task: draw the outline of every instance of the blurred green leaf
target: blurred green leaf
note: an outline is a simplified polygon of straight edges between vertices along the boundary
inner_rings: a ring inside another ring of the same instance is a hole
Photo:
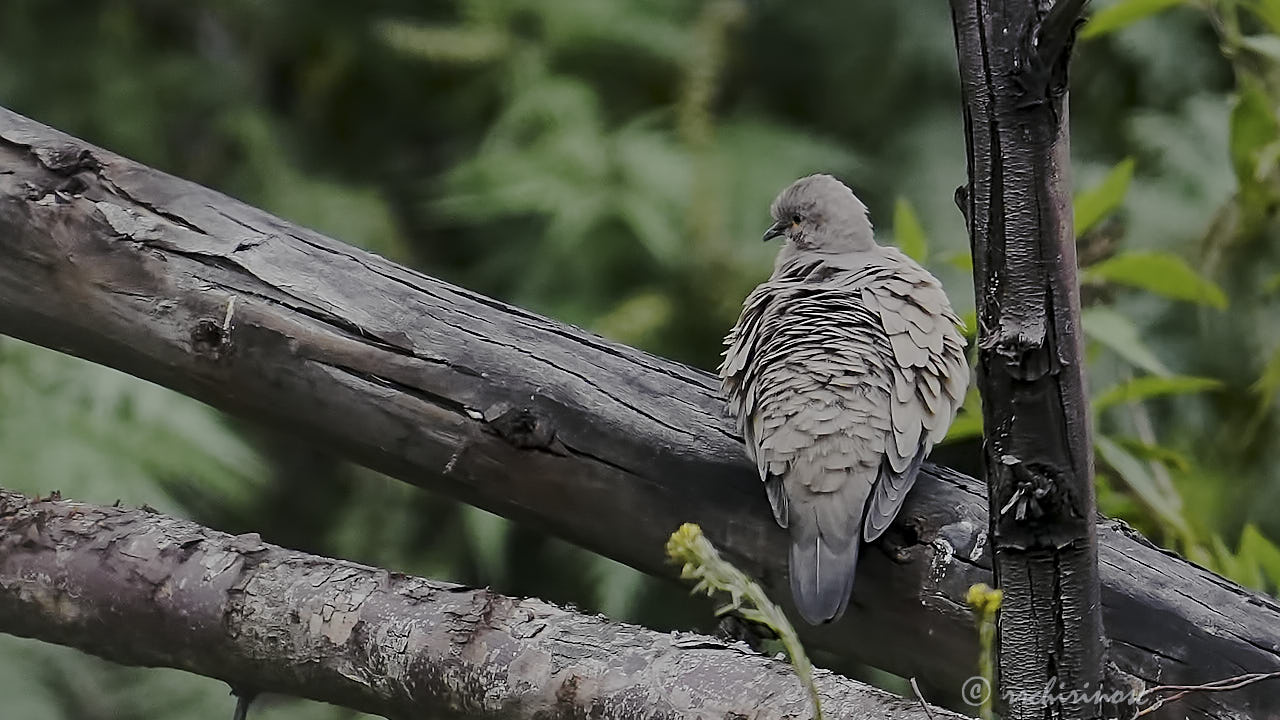
[[[502,585],[508,577],[506,545],[511,532],[511,523],[507,519],[470,505],[462,505],[460,517],[464,534],[481,574],[482,580],[485,584]]]
[[[983,436],[983,421],[979,391],[975,385],[970,387],[967,392],[961,410],[950,427],[943,441],[945,443],[968,439]]]
[[[1073,202],[1075,235],[1079,237],[1117,209],[1123,202],[1133,175],[1135,161],[1130,157],[1115,166],[1100,183],[1077,194]]]
[[[413,24],[401,21],[385,21],[377,26],[378,31],[389,46],[398,51],[417,56],[430,61],[468,64],[494,61],[507,52],[510,44],[510,38],[496,28],[456,26],[443,27]]]
[[[1272,33],[1280,34],[1280,0],[1244,0],[1241,4],[1262,21]]]
[[[1269,591],[1280,587],[1280,548],[1270,540],[1253,524],[1249,523],[1243,528],[1236,552],[1232,552],[1219,534],[1214,533],[1209,536],[1209,546],[1207,551],[1201,548],[1202,553],[1212,559],[1206,562],[1203,558],[1196,560],[1212,570],[1242,585],[1260,591]]]
[[[971,339],[976,337],[978,327],[976,309],[971,309],[959,314],[962,328],[962,333],[966,338]]]
[[[1182,543],[1181,552],[1189,561],[1216,572],[1217,564],[1215,556],[1201,543],[1189,538],[1184,538]]]
[[[1155,375],[1170,376],[1171,372],[1141,338],[1137,328],[1126,318],[1113,309],[1098,306],[1084,309],[1082,313],[1082,323],[1087,337],[1100,343],[1133,365]]]
[[[1254,524],[1250,523],[1243,528],[1239,544],[1238,558],[1259,571],[1259,575],[1265,578],[1269,584],[1269,589],[1260,581],[1250,585],[1256,589],[1263,590],[1280,588],[1280,547],[1265,536]]]
[[[642,345],[661,327],[668,322],[673,312],[669,296],[655,292],[643,292],[628,298],[599,318],[591,327],[594,331],[605,337],[631,345]]]
[[[593,556],[589,571],[596,581],[596,599],[600,611],[611,617],[626,617],[635,611],[641,590],[647,581],[647,576],[628,566],[601,556]]]
[[[201,490],[232,506],[247,501],[266,475],[263,460],[212,408],[175,392],[98,365],[9,338],[0,338],[0,477],[0,487],[31,493],[44,493],[57,488],[73,499],[109,504],[119,499],[131,505],[149,503],[170,513],[178,509],[166,488],[172,481],[198,485]]]
[[[1273,61],[1280,61],[1280,38],[1275,35],[1253,35],[1240,38],[1240,45]]]
[[[983,430],[983,420],[980,412],[963,412],[958,414],[948,431],[943,442],[953,442],[982,436]]]
[[[372,189],[331,181],[301,172],[292,162],[275,128],[266,118],[252,112],[238,112],[224,119],[225,130],[242,148],[248,161],[240,168],[246,190],[253,192],[257,206],[297,223],[394,259],[402,259],[408,255],[401,234],[386,198]]]
[[[1120,0],[1092,14],[1078,36],[1082,39],[1090,39],[1110,33],[1175,6],[1182,4],[1182,0]]]
[[[1248,567],[1247,563],[1243,563],[1228,548],[1219,534],[1212,534],[1209,538],[1209,545],[1215,562],[1209,568],[1219,574],[1236,580],[1247,586],[1255,586],[1261,579],[1256,567]]]
[[[1123,483],[1127,487],[1166,524],[1180,533],[1188,533],[1190,527],[1182,514],[1181,499],[1164,491],[1152,476],[1149,467],[1127,450],[1106,436],[1099,434],[1095,439],[1095,446],[1100,458],[1112,468]]]
[[[1121,483],[1102,469],[1098,469],[1095,473],[1096,502],[1099,511],[1110,517],[1124,519],[1142,530],[1149,515],[1138,502],[1134,500],[1132,496],[1116,486]]]
[[[1133,378],[1110,388],[1096,396],[1092,403],[1095,412],[1101,412],[1116,405],[1134,402],[1161,396],[1197,393],[1221,387],[1222,381],[1211,378],[1178,375],[1164,376],[1148,376]]]
[[[924,263],[928,256],[928,242],[923,228],[915,211],[906,197],[900,195],[896,201],[894,211],[893,231],[896,244],[906,255],[920,263]]]
[[[1280,273],[1277,273],[1270,276],[1263,281],[1260,290],[1263,295],[1272,295],[1280,291]]]
[[[1272,407],[1278,394],[1280,394],[1280,347],[1276,347],[1268,356],[1258,380],[1251,386],[1251,390],[1259,397],[1259,413],[1264,413]]]
[[[1108,436],[1116,443],[1130,452],[1137,457],[1143,460],[1158,462],[1171,469],[1183,472],[1189,472],[1192,466],[1190,459],[1182,453],[1171,448],[1147,443],[1135,438],[1114,436]]]
[[[973,263],[970,251],[966,250],[956,252],[946,253],[942,255],[942,261],[948,265],[962,271],[971,273],[973,270]]]
[[[1280,140],[1275,140],[1262,147],[1257,153],[1254,180],[1262,184],[1274,172],[1280,162]]]
[[[1277,120],[1273,101],[1259,81],[1242,78],[1231,114],[1230,127],[1230,153],[1240,191],[1240,201],[1247,216],[1257,217],[1264,211],[1270,195],[1259,183],[1265,175],[1267,155],[1271,157],[1270,164],[1274,165],[1275,154],[1267,150],[1280,139],[1280,124]]]
[[[1127,251],[1090,266],[1081,273],[1087,282],[1117,284],[1142,289],[1172,299],[1188,301],[1221,309],[1227,308],[1227,296],[1215,282],[1201,276],[1180,257],[1169,252],[1153,251]]]
[[[742,247],[744,238],[753,250],[760,253],[757,258],[772,258],[777,249],[757,241],[767,224],[767,208],[779,189],[796,178],[820,168],[847,175],[860,166],[860,161],[847,147],[834,139],[805,133],[797,134],[789,127],[755,118],[735,118],[724,119],[716,130],[714,167],[718,170],[716,181],[727,199],[723,209],[727,239],[735,248]],[[735,258],[752,256],[736,250],[731,254]]]

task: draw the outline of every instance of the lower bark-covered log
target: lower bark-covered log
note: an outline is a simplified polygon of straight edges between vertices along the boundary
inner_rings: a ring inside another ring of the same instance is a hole
[[[698,522],[732,561],[763,580],[777,598],[787,598],[785,534],[775,526],[757,477],[724,415],[712,377],[428,277],[0,110],[0,332],[53,347],[176,389],[222,409],[287,429],[371,467],[546,530],[651,574],[672,575],[661,550],[668,535],[684,521]],[[985,489],[971,478],[929,465],[887,537],[865,553],[848,615],[831,627],[801,629],[810,645],[923,681],[929,694],[956,694],[976,669],[977,643],[964,596],[972,582],[991,582]],[[1280,605],[1153,547],[1116,523],[1098,525],[1104,615],[1114,661],[1153,684],[1197,684],[1247,672],[1280,669]],[[1172,717],[1239,718],[1280,714],[1280,688],[1261,682],[1236,692],[1193,695],[1168,707]]]
[[[225,681],[240,691],[278,692],[324,701],[394,718],[542,719],[563,718],[809,718],[810,699],[788,664],[703,636],[660,633],[569,611],[539,600],[521,599],[296,552],[263,543],[256,534],[232,536],[152,512],[102,507],[60,500],[35,500],[0,490],[0,631],[66,645],[124,664],[178,668]],[[927,720],[921,704],[821,670],[816,677],[828,717]]]

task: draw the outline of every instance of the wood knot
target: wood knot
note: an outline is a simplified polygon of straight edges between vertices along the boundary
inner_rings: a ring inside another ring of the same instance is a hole
[[[49,170],[60,175],[72,175],[81,170],[95,170],[99,168],[99,163],[89,149],[70,143],[57,146],[34,148],[33,152],[40,164]]]
[[[1003,365],[1009,376],[1023,381],[1032,382],[1061,371],[1061,363],[1051,343],[1046,342],[1048,337],[1042,320],[1038,318],[1032,323],[1014,323],[1012,327],[1006,327],[998,334],[993,334],[981,340],[979,344],[980,349],[991,351],[1004,360]]]
[[[1007,454],[996,458],[999,468],[993,475],[993,492],[1001,502],[993,538],[1002,547],[1033,548],[1061,548],[1076,541],[1092,518],[1086,518],[1082,512],[1080,498],[1076,497],[1067,471],[1042,461],[1025,462],[1014,456]]]
[[[197,354],[219,360],[229,354],[232,344],[230,331],[221,321],[210,318],[201,318],[191,332],[191,338],[192,350]]]
[[[881,548],[891,560],[900,564],[906,564],[912,562],[921,548],[929,543],[923,538],[927,530],[927,522],[924,518],[917,516],[905,517],[900,515],[884,534],[879,541]]]
[[[494,410],[499,408],[491,408],[485,415],[489,426],[501,437],[513,446],[522,449],[551,449],[555,440],[555,429],[550,421],[532,408],[522,406],[502,409],[495,415]]]
[[[557,689],[555,694],[556,699],[559,703],[571,705],[575,703],[579,689],[580,679],[578,675],[572,674],[565,679]]]
[[[956,187],[953,196],[954,203],[961,213],[965,221],[967,227],[970,221],[969,214],[970,187],[967,183]]]
[[[1010,471],[1013,481],[1013,491],[1000,509],[1002,519],[1011,515],[1020,522],[1028,519],[1037,520],[1050,513],[1049,505],[1057,485],[1052,469],[1037,463],[1024,463],[1014,456],[1005,454],[1000,459],[1000,463]]]
[[[82,195],[89,188],[89,182],[85,179],[86,173],[80,172],[67,177],[57,185],[54,191],[59,194],[70,197],[78,196]]]
[[[231,548],[237,552],[244,554],[256,553],[271,549],[263,542],[259,533],[251,532],[235,536],[231,543]]]

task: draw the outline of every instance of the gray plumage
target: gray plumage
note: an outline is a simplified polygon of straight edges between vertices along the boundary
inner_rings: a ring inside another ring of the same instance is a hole
[[[772,276],[749,295],[737,324],[728,335],[720,375],[730,414],[736,418],[749,454],[758,467],[777,522],[791,531],[790,576],[793,597],[804,619],[815,624],[840,618],[849,600],[860,543],[877,539],[895,518],[928,450],[943,438],[965,394],[969,375],[959,323],[938,280],[896,248],[877,246],[865,207],[843,183],[828,175],[813,175],[796,181],[779,195],[770,208],[774,223],[765,237],[785,236]]]

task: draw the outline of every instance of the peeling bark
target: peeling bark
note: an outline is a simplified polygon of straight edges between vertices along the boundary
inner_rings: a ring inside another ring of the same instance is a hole
[[[224,410],[290,431],[375,469],[545,530],[653,575],[673,576],[661,553],[666,537],[684,521],[698,522],[731,561],[763,580],[775,598],[787,599],[785,532],[775,526],[759,481],[726,417],[711,376],[449,285],[278,219],[215,192],[142,166],[0,109],[0,332],[61,350],[173,388]],[[963,680],[976,673],[977,642],[964,594],[973,582],[991,582],[985,488],[970,478],[931,464],[925,468],[893,529],[864,553],[849,613],[840,624],[801,630],[807,645],[921,680],[929,697],[958,697]],[[1116,662],[1154,684],[1193,684],[1280,666],[1280,605],[1156,549],[1117,523],[1099,524],[1103,604]],[[1167,707],[1191,718],[1237,718],[1280,713],[1280,693],[1263,683],[1236,692],[1194,695]]]
[[[256,534],[232,536],[159,514],[50,499],[43,502],[0,490],[0,631],[67,645],[122,664],[178,668],[222,680],[239,689],[296,695],[394,718],[543,719],[807,718],[811,700],[788,664],[706,636],[660,633],[570,611],[538,600],[514,598],[266,545]],[[920,704],[825,671],[815,676],[829,717],[928,720]],[[935,708],[938,717],[961,717]]]
[[[1086,398],[1071,200],[1066,70],[1083,0],[952,0],[965,113],[969,183],[961,195],[973,250],[979,334],[979,378],[985,429],[985,459],[995,577],[1005,596],[999,619],[1000,690],[1007,701],[1005,715],[1016,720],[1036,718],[1098,719],[1111,713],[1097,697],[1112,689],[1104,684],[1105,664],[1088,402]]]

